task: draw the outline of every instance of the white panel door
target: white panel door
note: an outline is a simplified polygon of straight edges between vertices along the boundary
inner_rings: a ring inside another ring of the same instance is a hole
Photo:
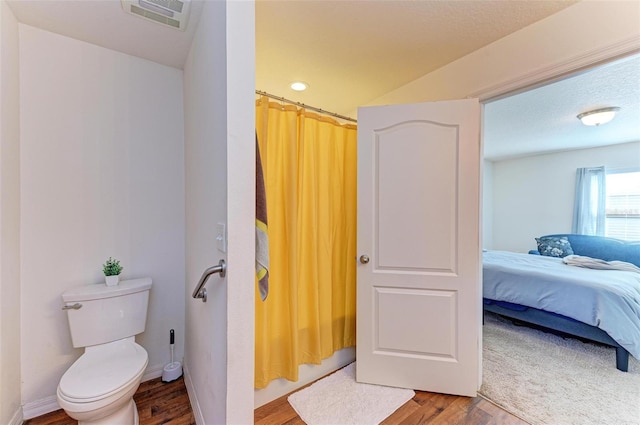
[[[358,237],[357,302],[357,381],[459,395],[475,396],[480,384],[481,344],[481,319],[479,207],[480,176],[479,105],[477,99],[361,108],[358,113]]]

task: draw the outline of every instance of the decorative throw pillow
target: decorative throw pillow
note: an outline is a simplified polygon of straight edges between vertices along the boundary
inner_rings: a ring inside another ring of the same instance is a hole
[[[559,257],[561,258],[569,255],[573,255],[574,252],[567,238],[565,237],[543,237],[539,238],[535,238],[537,243],[539,253],[544,256]]]

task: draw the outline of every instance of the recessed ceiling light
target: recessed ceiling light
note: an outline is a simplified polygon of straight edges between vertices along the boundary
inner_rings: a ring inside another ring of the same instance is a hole
[[[580,119],[583,124],[589,126],[598,126],[606,123],[612,120],[615,116],[616,112],[620,110],[620,107],[609,107],[585,112],[578,115],[577,118]]]
[[[304,82],[299,81],[291,83],[290,88],[296,91],[303,91],[307,89],[308,88],[308,84]]]

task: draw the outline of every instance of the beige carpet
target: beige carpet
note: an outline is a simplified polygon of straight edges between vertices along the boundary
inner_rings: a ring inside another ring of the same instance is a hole
[[[377,425],[414,396],[415,392],[411,390],[359,383],[355,382],[355,362],[344,368],[289,396],[288,401],[305,423],[309,425]]]
[[[482,395],[532,424],[565,425],[640,425],[640,363],[630,356],[629,373],[620,372],[615,367],[615,350],[595,344],[584,343],[574,339],[567,339],[525,327],[515,326],[505,319],[487,313],[484,327],[483,376]]]

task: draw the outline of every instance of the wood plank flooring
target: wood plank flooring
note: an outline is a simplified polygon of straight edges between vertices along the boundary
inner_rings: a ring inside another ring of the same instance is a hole
[[[189,401],[183,377],[170,383],[164,383],[158,378],[142,383],[134,395],[134,399],[138,408],[140,425],[159,425],[163,424],[180,425],[195,425],[195,421]],[[77,421],[71,418],[62,410],[59,410],[25,421],[23,425],[77,425]]]
[[[521,420],[481,397],[470,398],[416,391],[416,395],[385,420],[381,425],[455,425],[527,425],[527,422]],[[188,398],[183,377],[171,383],[163,383],[160,378],[141,383],[134,397],[139,411],[140,425],[194,425],[195,421]],[[259,425],[306,425],[287,401],[287,394],[259,408],[254,411],[254,424]],[[24,425],[77,425],[76,421],[72,419],[61,409],[24,422]]]
[[[381,425],[512,425],[528,425],[528,423],[516,417],[490,402],[480,397],[471,398],[417,391],[416,395],[387,418]],[[288,402],[286,395],[254,410],[254,425],[306,425]]]

